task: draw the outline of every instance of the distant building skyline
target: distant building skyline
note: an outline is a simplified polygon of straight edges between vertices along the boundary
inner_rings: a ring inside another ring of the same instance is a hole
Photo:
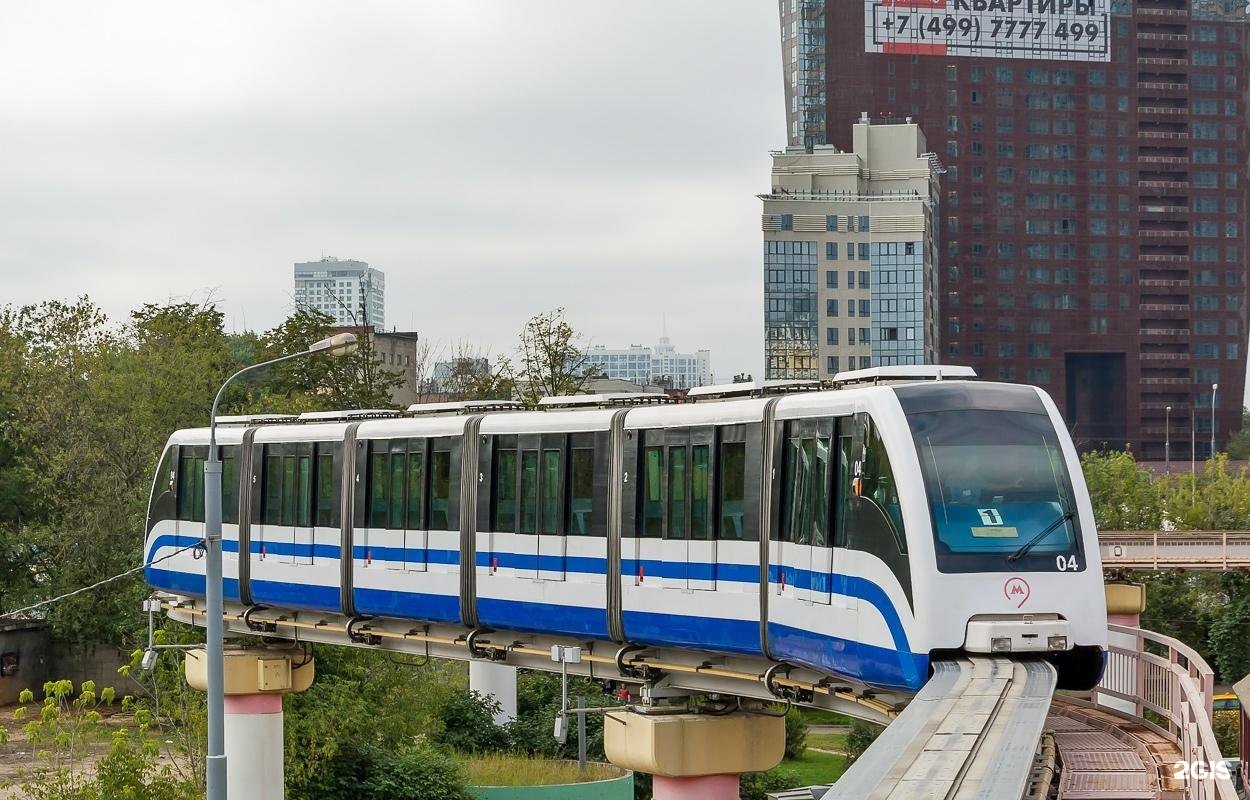
[[[587,365],[597,367],[606,377],[626,380],[643,386],[662,382],[666,379],[671,380],[671,389],[688,389],[697,386],[710,385],[713,381],[710,359],[710,349],[701,349],[691,353],[679,353],[667,335],[662,335],[654,347],[637,344],[624,348],[611,348],[601,345],[592,346],[587,352]]]
[[[295,262],[294,267],[294,300],[297,308],[315,309],[333,317],[336,326],[358,326],[369,325],[381,330],[385,325],[385,277],[383,272],[363,261],[326,256],[315,262]]]

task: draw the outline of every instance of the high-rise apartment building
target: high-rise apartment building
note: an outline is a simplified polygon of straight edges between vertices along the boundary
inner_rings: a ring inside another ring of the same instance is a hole
[[[362,261],[324,257],[316,262],[294,263],[294,300],[297,308],[312,308],[332,316],[337,326],[373,326],[380,329],[385,325],[384,310],[385,279],[383,272]]]
[[[936,230],[940,164],[927,150],[923,133],[913,123],[874,124],[864,120],[854,125],[850,152],[832,145],[792,146],[774,153],[770,192],[760,195],[763,207],[766,378],[828,378],[840,371],[887,365],[933,363],[938,347],[937,307]]]
[[[1036,383],[1058,401],[1080,447],[1130,447],[1144,458],[1161,459],[1169,435],[1175,451],[1195,427],[1198,455],[1207,453],[1212,432],[1221,444],[1240,423],[1247,355],[1246,272],[1248,44],[1246,3],[1241,0],[1103,0],[996,2],[984,0],[780,0],[789,135],[792,145],[851,144],[849,123],[867,111],[873,118],[910,116],[921,125],[944,164],[940,264],[941,361],[971,364],[985,378]]]
[[[690,353],[678,353],[668,337],[662,335],[654,348],[641,345],[631,345],[627,348],[609,348],[599,345],[591,347],[587,352],[587,364],[596,367],[604,377],[626,380],[644,386],[659,382],[672,388],[684,390],[711,384],[713,379],[710,363],[710,351],[705,349]]]

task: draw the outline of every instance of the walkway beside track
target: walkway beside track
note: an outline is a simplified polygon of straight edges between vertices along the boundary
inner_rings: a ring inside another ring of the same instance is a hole
[[[1054,698],[1046,728],[1053,736],[1058,758],[1058,800],[1178,800],[1185,797],[1185,782],[1175,776],[1175,763],[1182,760],[1180,749],[1175,742],[1128,715],[1097,707],[1061,695]]]
[[[1029,786],[1035,765],[1035,755],[1056,684],[1056,672],[1047,662],[993,657],[970,657],[934,662],[934,675],[908,706],[826,794],[823,800],[896,800],[930,798],[953,800],[999,800],[1021,797]]]

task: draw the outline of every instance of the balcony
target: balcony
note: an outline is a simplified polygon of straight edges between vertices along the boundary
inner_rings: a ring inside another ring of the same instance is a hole
[[[1182,328],[1143,328],[1139,330],[1139,335],[1144,336],[1174,337],[1181,336],[1190,336],[1190,329]]]
[[[1187,140],[1190,134],[1186,131],[1181,132],[1163,131],[1139,131],[1137,133],[1137,138],[1150,139]]]
[[[1181,288],[1190,286],[1190,281],[1186,279],[1144,279],[1138,282],[1141,287],[1156,287]]]
[[[1147,82],[1139,81],[1136,86],[1140,89],[1145,89],[1165,91],[1187,91],[1189,86],[1185,83],[1159,82]]]
[[[1168,254],[1142,254],[1138,256],[1138,260],[1143,262],[1166,263],[1190,263],[1190,255]]]
[[[1153,8],[1149,7],[1136,6],[1134,10],[1138,15],[1157,16],[1180,18],[1188,18],[1188,11],[1184,9]]]
[[[1170,402],[1151,401],[1139,403],[1139,408],[1143,410],[1156,410],[1165,411],[1169,407],[1175,412],[1185,411],[1189,409],[1189,403],[1184,401]]]
[[[1192,385],[1193,381],[1190,377],[1142,377],[1139,382],[1144,385],[1172,385],[1177,386]]]
[[[1148,180],[1138,180],[1138,186],[1142,188],[1169,189],[1186,189],[1190,188],[1190,181]]]
[[[1191,162],[1187,157],[1181,156],[1139,155],[1139,159],[1142,163],[1161,164],[1178,164],[1187,165]]]
[[[1188,210],[1188,206],[1162,205],[1139,205],[1138,209],[1140,213],[1186,213]]]
[[[1139,304],[1139,310],[1145,312],[1188,312],[1191,307],[1187,304],[1144,303]]]
[[[1170,115],[1187,115],[1190,109],[1183,108],[1160,106],[1139,106],[1138,111],[1143,114]]]
[[[1186,360],[1190,359],[1190,354],[1186,353],[1139,353],[1140,360],[1149,360],[1153,361],[1162,360],[1169,360],[1173,361]]]
[[[1147,32],[1139,31],[1136,36],[1140,40],[1165,41],[1171,41],[1188,42],[1190,37],[1186,34],[1179,34],[1156,32]]]
[[[1184,238],[1190,235],[1188,231],[1182,230],[1153,230],[1143,229],[1138,232],[1138,236],[1150,238]]]
[[[1188,60],[1184,59],[1157,57],[1137,57],[1137,64],[1176,66],[1184,66],[1188,64]]]

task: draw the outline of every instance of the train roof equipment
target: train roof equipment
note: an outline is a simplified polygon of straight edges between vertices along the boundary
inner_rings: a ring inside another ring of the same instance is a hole
[[[510,411],[520,411],[525,410],[524,404],[518,401],[500,400],[470,400],[412,404],[407,409],[407,416],[464,415],[478,413]]]
[[[545,397],[539,400],[538,406],[539,410],[561,410],[662,404],[675,402],[674,398],[664,393],[617,392],[585,395],[562,395]]]
[[[837,373],[831,382],[838,387],[854,384],[877,384],[893,382],[953,379],[975,379],[979,377],[971,366],[935,365],[903,365],[881,366]]]
[[[688,390],[687,397],[693,401],[729,399],[752,397],[758,397],[818,390],[823,387],[819,380],[793,379],[772,379],[761,381],[752,381],[695,387]]]
[[[216,417],[216,425],[221,426],[253,426],[290,423],[298,420],[299,416],[290,414],[259,413],[257,414],[229,415],[220,415]]]
[[[337,422],[346,422],[370,419],[379,419],[400,417],[401,412],[388,409],[357,409],[355,410],[348,410],[305,412],[299,415],[298,421],[308,423]]]

